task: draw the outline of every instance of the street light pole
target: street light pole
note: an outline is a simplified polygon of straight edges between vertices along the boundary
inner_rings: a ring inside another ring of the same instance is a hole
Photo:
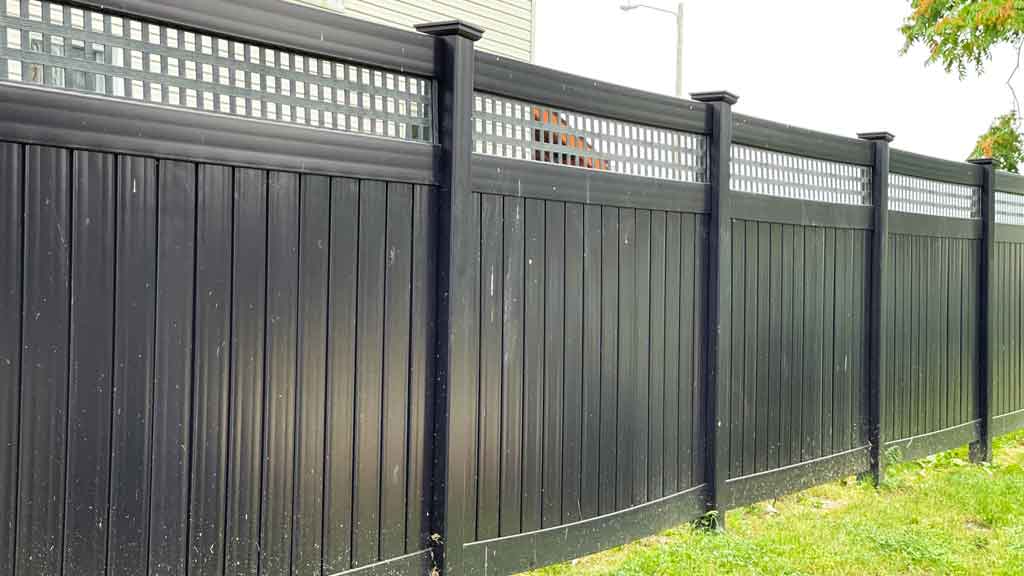
[[[683,49],[684,27],[684,6],[683,2],[679,2],[675,11],[668,10],[660,7],[646,4],[632,2],[621,5],[620,9],[624,11],[630,11],[639,8],[645,8],[656,11],[670,14],[676,17],[677,29],[676,64],[676,72],[675,95],[680,98],[684,98],[685,94],[683,90]]]

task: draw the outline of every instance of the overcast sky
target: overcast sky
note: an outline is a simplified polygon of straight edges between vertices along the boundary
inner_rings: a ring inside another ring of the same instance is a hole
[[[994,116],[1012,109],[1012,101],[1004,83],[1016,60],[1011,48],[1000,51],[981,78],[973,75],[962,81],[935,65],[924,67],[927,52],[920,47],[901,57],[902,38],[898,28],[910,9],[908,0],[687,0],[685,4],[684,85],[685,92],[726,89],[739,95],[738,112],[813,129],[851,136],[863,131],[887,130],[895,134],[897,148],[962,161],[970,152],[978,135],[986,130]],[[663,94],[674,94],[675,46],[675,20],[671,15],[644,9],[622,13],[619,0],[537,0],[536,64]],[[666,0],[646,1],[673,10],[676,3]],[[1018,92],[1024,95],[1024,70],[1017,77]]]

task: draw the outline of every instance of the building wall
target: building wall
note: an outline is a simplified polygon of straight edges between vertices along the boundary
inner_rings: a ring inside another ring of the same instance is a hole
[[[534,0],[301,0],[307,3],[337,10],[349,16],[411,30],[415,24],[455,18],[462,19],[482,27],[487,32],[477,45],[481,50],[525,61],[532,61]]]

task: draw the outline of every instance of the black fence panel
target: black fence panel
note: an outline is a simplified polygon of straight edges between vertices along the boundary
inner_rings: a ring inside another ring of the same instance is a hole
[[[845,228],[815,227],[737,219],[732,223],[732,326],[730,391],[729,479],[737,479],[847,452],[866,445],[867,387],[867,306],[870,296],[868,284],[869,231]]]
[[[1024,243],[1007,241],[995,243],[994,265],[996,286],[995,290],[996,298],[994,303],[996,330],[993,352],[995,368],[993,386],[993,415],[997,417],[1014,415],[1024,409],[1024,388],[1021,384],[1024,373],[1024,335],[1022,331],[1024,308],[1024,291],[1021,280],[1024,274]]]
[[[6,227],[2,337],[5,447],[0,456],[4,490],[4,573],[179,573],[214,574],[343,571],[428,549],[431,374],[433,319],[433,189],[424,186],[228,167],[46,147],[3,144],[3,217]]]
[[[978,417],[974,397],[980,376],[979,350],[977,344],[980,327],[979,294],[981,243],[975,239],[899,233],[890,236],[888,257],[891,271],[886,289],[892,303],[885,316],[885,332],[887,355],[884,425],[885,442],[908,441],[896,444],[913,452],[913,439],[950,429],[973,422]]]
[[[480,209],[480,378],[475,406],[478,435],[471,467],[473,500],[480,504],[469,521],[478,541],[531,532],[619,511],[701,484],[701,398],[705,351],[700,336],[704,312],[703,272],[707,226],[703,215],[580,204],[489,194],[474,195]]]

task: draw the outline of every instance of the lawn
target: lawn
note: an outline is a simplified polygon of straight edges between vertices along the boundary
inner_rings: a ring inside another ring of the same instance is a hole
[[[728,530],[722,533],[709,532],[685,525],[659,535],[583,559],[533,572],[534,576],[648,574],[786,574],[981,574],[1024,575],[1024,432],[997,439],[994,464],[979,466],[968,463],[965,448],[918,461],[890,466],[886,484],[878,490],[852,478],[728,513]]]

